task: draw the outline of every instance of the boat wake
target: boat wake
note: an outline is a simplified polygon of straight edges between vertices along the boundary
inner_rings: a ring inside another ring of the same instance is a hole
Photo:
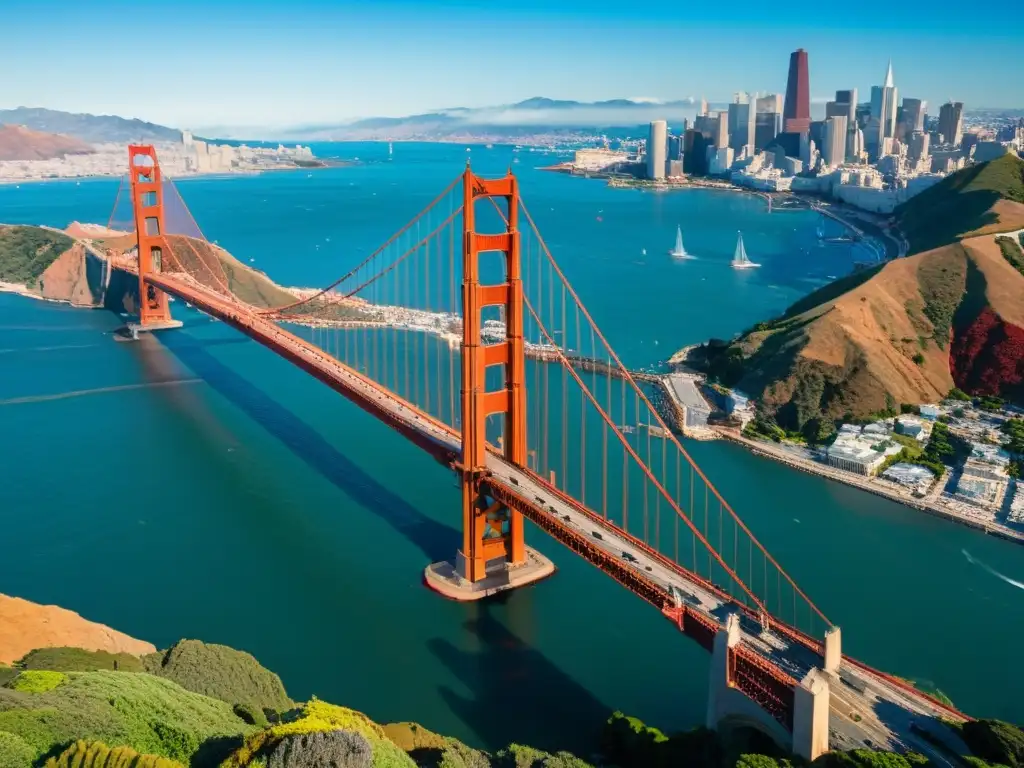
[[[1013,579],[1003,574],[981,561],[973,557],[966,549],[962,549],[961,551],[969,563],[978,566],[992,575],[1011,585],[1024,590],[1024,582]]]

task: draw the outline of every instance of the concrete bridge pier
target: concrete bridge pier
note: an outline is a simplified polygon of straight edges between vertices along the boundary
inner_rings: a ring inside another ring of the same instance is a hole
[[[742,640],[739,616],[731,613],[715,637],[709,675],[709,692],[706,724],[708,728],[724,733],[732,729],[743,727],[753,728],[767,735],[781,746],[809,761],[829,750],[830,675],[820,669],[812,669],[793,689],[791,730],[738,688],[730,676],[730,656]],[[836,627],[826,638],[824,665],[832,675],[838,675],[840,655],[839,631]]]

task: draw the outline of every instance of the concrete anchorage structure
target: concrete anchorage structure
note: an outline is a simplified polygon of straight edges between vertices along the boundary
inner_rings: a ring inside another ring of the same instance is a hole
[[[742,640],[739,615],[730,614],[714,639],[710,669],[706,727],[719,732],[742,727],[753,728],[771,737],[776,743],[808,761],[813,760],[829,750],[830,685],[839,684],[839,670],[842,658],[840,628],[834,627],[825,634],[822,668],[813,668],[787,693],[791,699],[791,719],[786,725],[774,716],[762,705],[740,689],[739,680],[741,664],[737,658]]]
[[[504,414],[503,452],[506,459],[524,467],[527,463],[524,325],[524,305],[520,250],[518,182],[513,175],[491,180],[478,177],[467,168],[463,177],[463,267],[462,298],[464,310],[461,373],[462,439],[461,456],[456,467],[462,492],[463,544],[453,563],[442,562],[429,565],[424,574],[428,586],[448,598],[467,602],[537,581],[555,572],[553,562],[525,545],[523,514],[496,500],[486,482],[486,418],[493,414]],[[476,232],[475,202],[493,198],[503,199],[507,206],[506,231],[494,234]],[[503,307],[506,326],[505,341],[486,345],[481,342],[484,307]],[[505,261],[505,282],[494,285],[480,284],[480,255],[486,252],[501,252]],[[504,382],[500,390],[486,390],[486,368],[499,365],[504,367]]]

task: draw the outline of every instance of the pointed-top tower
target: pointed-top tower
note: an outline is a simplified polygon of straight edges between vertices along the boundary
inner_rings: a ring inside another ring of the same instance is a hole
[[[885,78],[883,87],[888,88],[894,87],[894,82],[892,64],[891,57],[888,63],[887,72]]]

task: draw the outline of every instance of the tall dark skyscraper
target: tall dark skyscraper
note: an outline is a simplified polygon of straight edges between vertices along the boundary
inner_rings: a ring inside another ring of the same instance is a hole
[[[810,127],[810,100],[808,58],[807,52],[803,49],[799,49],[791,54],[784,110],[784,131],[792,133],[807,133]]]

